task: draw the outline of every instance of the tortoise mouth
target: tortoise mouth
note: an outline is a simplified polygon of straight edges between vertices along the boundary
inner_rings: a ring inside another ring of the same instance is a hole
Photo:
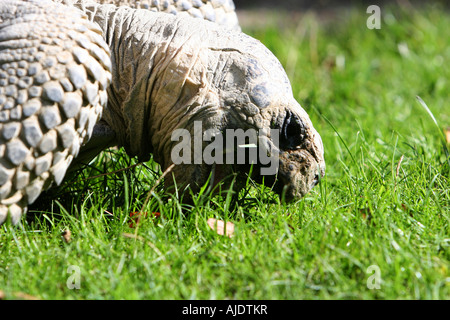
[[[319,173],[320,172],[316,172],[310,182],[306,183],[293,183],[292,179],[289,178],[282,174],[279,174],[272,189],[272,190],[278,194],[281,199],[284,199],[285,202],[293,202],[301,199],[307,194],[316,186],[320,183],[321,177]]]
[[[301,150],[303,160],[299,161],[297,157],[291,158],[292,152],[284,153],[280,158],[277,173],[273,175],[260,175],[261,164],[253,164],[253,170],[249,164],[237,166],[221,164],[216,164],[211,167],[211,178],[210,182],[213,193],[218,193],[222,190],[228,190],[232,185],[232,180],[236,179],[233,188],[236,188],[244,183],[247,178],[251,170],[252,179],[257,183],[262,184],[270,188],[285,202],[291,202],[298,201],[319,184],[325,173],[325,164],[316,160],[310,153]],[[222,187],[218,187],[220,183],[224,183]]]
[[[291,151],[280,153],[278,173],[273,176],[266,176],[264,179],[264,184],[268,186],[272,186],[272,190],[276,193],[286,202],[291,202],[299,200],[302,198],[316,186],[319,184],[325,173],[325,165],[323,161],[318,161],[315,156],[304,150],[299,151]]]

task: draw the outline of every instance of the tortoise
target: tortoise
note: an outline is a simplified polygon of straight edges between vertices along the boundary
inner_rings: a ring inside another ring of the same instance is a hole
[[[175,187],[196,192],[208,181],[215,185],[231,176],[241,179],[250,173],[255,181],[270,186],[287,201],[299,200],[316,185],[325,172],[324,152],[322,142],[307,113],[294,98],[289,80],[280,62],[261,42],[241,32],[232,0],[95,1],[89,0],[31,0],[27,1],[12,0],[0,2],[0,224],[9,219],[17,225],[29,205],[53,184],[60,185],[68,169],[90,160],[102,150],[111,146],[123,146],[129,156],[145,161],[152,155],[163,171],[171,169],[172,178],[165,178],[165,188],[172,193]],[[212,141],[217,142],[213,161],[198,160],[198,155],[211,149]],[[198,143],[180,143],[180,132],[189,133]],[[240,159],[242,149],[262,157]],[[276,169],[267,171],[268,158]],[[229,143],[236,138],[239,144]]]

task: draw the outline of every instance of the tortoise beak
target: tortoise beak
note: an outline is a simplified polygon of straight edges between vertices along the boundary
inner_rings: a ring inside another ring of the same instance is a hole
[[[318,185],[325,172],[325,163],[322,161],[318,161],[310,154],[305,150],[291,150],[280,153],[279,167],[277,179],[273,189],[277,193],[287,202],[290,202],[298,200],[305,196],[311,189]]]

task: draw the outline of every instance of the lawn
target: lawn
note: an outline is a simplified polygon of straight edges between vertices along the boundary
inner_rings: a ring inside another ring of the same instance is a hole
[[[245,24],[244,31],[259,39],[280,59],[290,78],[295,96],[309,114],[324,143],[327,176],[304,198],[296,203],[284,204],[268,189],[251,183],[236,203],[231,196],[222,198],[199,194],[190,208],[165,194],[162,185],[156,183],[162,172],[154,162],[138,164],[136,160],[127,158],[123,150],[109,150],[101,154],[87,169],[68,176],[63,185],[44,194],[30,209],[30,217],[19,226],[0,226],[0,297],[8,299],[22,298],[59,299],[450,299],[450,293],[450,160],[446,154],[447,143],[443,132],[450,123],[450,14],[437,4],[418,8],[390,6],[382,7],[381,29],[367,29],[366,22],[369,16],[363,7],[348,8],[326,16],[312,12],[299,15],[267,11],[265,26]],[[234,234],[230,237],[216,234],[207,223],[209,217],[234,223]],[[142,210],[148,214],[137,223],[130,213]],[[420,103],[416,96],[420,96],[430,111]]]

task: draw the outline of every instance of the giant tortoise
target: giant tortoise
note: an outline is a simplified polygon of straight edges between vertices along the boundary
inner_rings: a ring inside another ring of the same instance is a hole
[[[168,192],[175,183],[179,187],[186,186],[195,192],[211,178],[214,185],[233,174],[243,178],[250,170],[255,181],[268,184],[287,201],[299,199],[318,183],[325,170],[322,141],[312,124],[308,115],[294,98],[290,83],[282,66],[273,54],[257,40],[241,32],[231,0],[155,0],[151,1],[33,0],[25,1],[9,0],[0,2],[0,224],[8,218],[15,224],[43,190],[62,181],[69,167],[89,160],[105,148],[116,145],[124,147],[128,155],[146,161],[152,155],[164,171],[170,167],[172,176],[164,180]],[[263,171],[267,166],[259,157],[246,161],[235,155],[244,148],[249,155],[253,149],[276,160],[276,171]],[[215,162],[198,160],[198,155],[207,149],[213,141],[222,142],[225,147],[215,149]],[[180,144],[180,131],[200,135],[200,144]],[[232,139],[244,135],[240,143],[232,144],[227,134],[232,131],[237,134]],[[184,159],[189,153],[191,161],[180,161],[175,152],[176,148],[184,151],[177,155]]]

